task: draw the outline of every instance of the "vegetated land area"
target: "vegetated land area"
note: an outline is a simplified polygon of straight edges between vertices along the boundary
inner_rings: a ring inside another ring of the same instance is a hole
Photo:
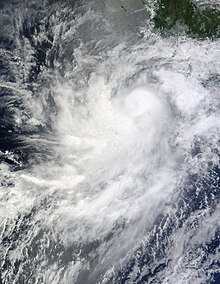
[[[189,0],[159,0],[157,10],[153,20],[156,27],[160,29],[163,34],[165,35],[176,32],[177,30],[180,32],[184,32],[192,37],[203,38],[220,38],[220,4],[196,4]]]

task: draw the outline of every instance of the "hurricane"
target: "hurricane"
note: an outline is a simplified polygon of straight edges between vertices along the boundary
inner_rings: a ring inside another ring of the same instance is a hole
[[[7,284],[128,284],[132,283],[171,284],[209,284],[220,283],[220,143],[220,101],[219,97],[220,79],[220,5],[219,1],[178,1],[86,0],[1,0],[0,5],[0,223],[0,283]]]

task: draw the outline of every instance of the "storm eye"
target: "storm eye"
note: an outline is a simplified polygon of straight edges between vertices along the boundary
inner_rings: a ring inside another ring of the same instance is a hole
[[[143,115],[144,113],[153,114],[155,111],[155,109],[162,108],[162,106],[161,102],[157,96],[157,95],[150,91],[146,88],[142,87],[143,88],[137,88],[134,90],[129,94],[127,96],[125,99],[124,104],[125,109],[130,115],[134,116],[134,117]]]

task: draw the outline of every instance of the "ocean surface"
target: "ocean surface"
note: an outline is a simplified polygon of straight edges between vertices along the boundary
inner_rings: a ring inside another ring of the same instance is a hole
[[[210,33],[194,35],[187,30],[183,20],[176,20],[172,27],[156,26],[158,1],[108,0],[55,0],[0,0],[0,268],[0,284],[144,284],[220,284],[220,170],[219,165],[220,141],[220,40],[218,36],[210,37]],[[201,13],[208,28],[211,21],[206,13]],[[203,10],[208,1],[194,1]],[[214,8],[218,8],[219,1],[209,1]],[[167,14],[167,22],[172,18]]]

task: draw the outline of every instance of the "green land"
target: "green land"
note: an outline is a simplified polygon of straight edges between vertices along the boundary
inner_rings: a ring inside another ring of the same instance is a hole
[[[157,10],[153,20],[156,28],[160,29],[163,34],[166,35],[178,32],[184,32],[190,36],[203,39],[204,38],[220,38],[220,10],[216,7],[212,5],[197,5],[189,0],[159,0]]]

